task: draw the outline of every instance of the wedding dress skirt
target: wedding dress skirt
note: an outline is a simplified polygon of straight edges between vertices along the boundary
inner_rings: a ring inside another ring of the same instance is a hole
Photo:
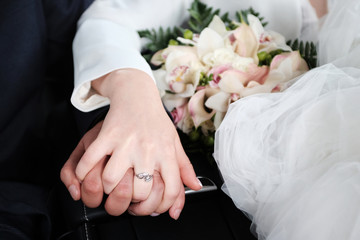
[[[224,178],[223,190],[231,197],[238,208],[244,211],[253,222],[253,228],[259,239],[280,240],[335,240],[360,239],[360,59],[359,29],[360,15],[360,2],[348,0],[333,2],[319,34],[319,58],[322,66],[312,70],[295,80],[291,86],[282,93],[260,94],[241,99],[231,105],[227,114],[216,134],[214,157]]]

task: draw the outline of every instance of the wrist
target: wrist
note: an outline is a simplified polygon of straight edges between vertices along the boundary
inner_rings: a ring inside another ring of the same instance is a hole
[[[124,91],[126,92],[134,90],[145,89],[156,89],[156,86],[153,80],[149,75],[142,71],[137,69],[132,69],[129,68],[125,69],[115,70],[93,81],[92,82],[92,88],[96,91],[101,95],[110,99],[110,100]]]

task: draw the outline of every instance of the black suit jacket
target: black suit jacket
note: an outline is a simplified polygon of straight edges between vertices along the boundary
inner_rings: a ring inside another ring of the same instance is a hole
[[[1,114],[0,123],[0,180],[7,180],[43,183],[49,181],[49,177],[53,177],[54,173],[48,170],[56,168],[60,161],[67,157],[79,137],[73,114],[74,110],[69,101],[73,87],[72,41],[76,30],[76,23],[81,14],[90,4],[91,0],[1,0],[0,5],[0,109]],[[91,117],[83,115],[84,119]]]
[[[83,12],[93,0],[0,0],[0,7],[0,239],[30,239],[48,239],[51,231],[50,216],[48,208],[49,200],[49,190],[55,181],[59,181],[59,170],[80,139],[79,129],[85,130],[100,113],[95,111],[89,114],[81,114],[71,106],[70,101],[73,85],[72,41],[76,31],[76,23]]]

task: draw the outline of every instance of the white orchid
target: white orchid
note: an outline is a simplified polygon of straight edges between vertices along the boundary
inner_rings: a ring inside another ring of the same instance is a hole
[[[206,100],[216,92],[218,92],[218,90],[213,89],[209,88],[205,88],[198,91],[193,95],[189,101],[188,105],[189,113],[193,120],[195,128],[196,127],[200,126],[200,124],[212,118],[216,111],[213,109],[206,109],[205,104]]]
[[[193,127],[194,127],[194,123],[189,113],[188,107],[186,103],[182,105],[175,108],[174,109],[171,113],[172,116],[174,121],[174,124],[185,133],[187,134],[191,132]]]
[[[196,51],[193,47],[185,46],[171,46],[155,54],[153,58],[153,63],[163,63],[163,67],[154,71],[154,75],[157,82],[158,87],[162,93],[163,101],[166,107],[171,111],[176,107],[180,106],[186,100],[183,98],[190,98],[195,92],[200,78],[200,74],[203,68],[203,66],[197,56]],[[171,93],[166,93],[170,91]]]
[[[250,14],[247,17],[249,24],[243,22],[234,30],[228,30],[221,18],[215,16],[209,26],[198,34],[193,34],[193,39],[177,38],[179,42],[189,46],[171,46],[156,53],[151,60],[153,64],[163,66],[153,73],[157,81],[165,107],[170,110],[177,127],[187,134],[194,128],[200,127],[204,135],[214,131],[219,127],[231,103],[243,97],[258,93],[268,93],[281,90],[284,83],[308,70],[307,65],[298,52],[293,52],[286,44],[283,36],[275,32],[265,30],[258,18]],[[258,53],[263,52],[269,53],[279,49],[284,52],[275,56],[269,66],[259,66]]]

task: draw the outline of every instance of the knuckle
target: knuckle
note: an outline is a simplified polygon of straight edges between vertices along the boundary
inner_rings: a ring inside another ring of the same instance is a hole
[[[95,179],[89,178],[91,179],[85,179],[82,186],[83,186],[84,191],[89,194],[99,194],[97,193],[102,192],[102,186],[101,181],[99,181]]]
[[[126,183],[120,182],[113,192],[115,198],[126,199],[130,199],[132,196],[132,187],[131,185]]]
[[[84,172],[85,172],[85,169],[87,169],[83,162],[79,162],[79,163],[75,170],[75,174],[78,179],[83,180],[84,180],[84,179],[86,175]],[[84,169],[83,167],[84,165]]]
[[[167,146],[165,149],[162,150],[162,151],[164,155],[169,157],[174,156],[175,152],[175,147],[172,145]]]
[[[156,146],[154,142],[149,140],[150,139],[144,138],[140,138],[142,139],[139,139],[138,143],[141,149],[145,149],[152,150],[156,148]]]
[[[151,211],[143,207],[142,208],[140,204],[139,206],[134,207],[132,210],[132,212],[136,214],[138,216],[144,216],[149,215],[153,213],[153,211]]]
[[[135,194],[134,192],[133,198],[134,200],[138,201],[142,202],[140,201],[145,201],[148,197],[148,193],[144,192],[136,192]]]
[[[70,172],[70,168],[66,166],[65,166],[61,169],[60,174],[60,178],[62,182],[64,182],[70,178],[71,176]]]
[[[163,204],[156,209],[156,213],[160,214],[164,213],[169,210],[170,206],[168,206]]]
[[[161,181],[160,181],[155,184],[153,184],[153,191],[158,194],[163,192],[165,187],[164,183]]]
[[[125,212],[127,208],[127,206],[114,208],[111,204],[107,204],[107,202],[105,205],[105,209],[108,214],[114,216],[118,216]]]
[[[165,191],[164,196],[164,198],[168,200],[169,201],[174,202],[177,198],[179,195],[179,190],[177,189],[175,190],[171,190]]]
[[[105,171],[102,177],[102,180],[105,186],[106,185],[115,185],[116,181],[116,176],[112,174],[108,173],[105,173]]]
[[[98,207],[101,203],[102,198],[101,200],[101,198],[97,199],[92,199],[82,198],[82,200],[85,205],[90,208],[94,208]]]

